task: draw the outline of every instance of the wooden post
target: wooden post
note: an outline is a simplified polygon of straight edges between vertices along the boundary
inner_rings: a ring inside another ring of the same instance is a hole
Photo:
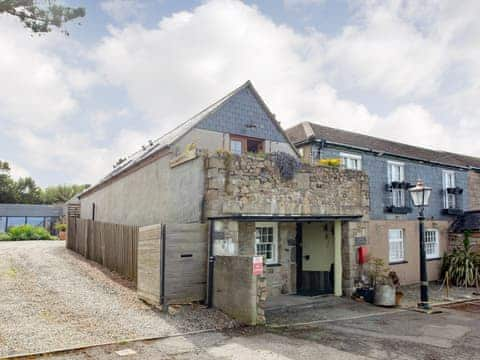
[[[342,244],[341,225],[341,221],[336,219],[334,229],[334,296],[342,296]]]

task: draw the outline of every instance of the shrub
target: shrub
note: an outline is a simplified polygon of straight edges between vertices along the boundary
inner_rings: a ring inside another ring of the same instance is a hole
[[[0,233],[0,241],[6,241],[11,240],[10,235],[7,233]]]
[[[271,154],[271,156],[273,161],[278,169],[279,169],[280,175],[284,180],[289,180],[293,179],[296,173],[301,167],[301,163],[293,156],[289,154],[282,152],[275,152]]]
[[[444,257],[443,269],[448,271],[449,277],[454,285],[467,287],[475,285],[476,275],[480,267],[480,256],[472,250],[472,246],[470,240],[470,234],[467,230],[464,235],[463,247],[458,249],[454,249],[452,253]]]
[[[50,234],[45,228],[41,227],[36,227],[26,224],[28,225],[24,225],[12,227],[8,230],[8,234],[11,240],[50,240],[53,238]]]
[[[63,232],[67,230],[67,225],[63,223],[58,223],[55,225],[55,229],[59,232]]]
[[[341,163],[341,159],[337,159],[333,158],[334,159],[322,159],[318,160],[318,165],[323,166],[340,167]]]

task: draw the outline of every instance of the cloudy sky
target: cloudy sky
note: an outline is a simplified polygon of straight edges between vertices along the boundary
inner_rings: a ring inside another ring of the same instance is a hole
[[[214,0],[208,1],[162,0],[139,1],[127,0],[84,1],[64,0],[68,4],[86,7],[87,15],[80,25],[69,25],[70,37],[55,33],[40,37],[32,36],[12,17],[0,15],[0,158],[13,164],[13,176],[33,176],[41,186],[62,183],[93,183],[109,171],[116,159],[136,150],[150,139],[154,139],[231,90],[250,79],[283,126],[287,127],[302,121],[310,121],[419,145],[480,156],[480,21],[480,0],[455,1],[295,0]]]

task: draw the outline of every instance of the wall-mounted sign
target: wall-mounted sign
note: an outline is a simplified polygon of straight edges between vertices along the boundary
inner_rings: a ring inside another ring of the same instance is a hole
[[[355,246],[357,246],[366,245],[367,243],[367,238],[363,236],[361,237],[356,237],[354,238]]]
[[[254,276],[261,275],[263,275],[263,257],[261,256],[256,256],[254,257],[253,258],[253,267],[252,272]]]

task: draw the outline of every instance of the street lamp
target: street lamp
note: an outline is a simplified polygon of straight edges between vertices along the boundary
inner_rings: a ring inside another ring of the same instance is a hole
[[[428,206],[432,188],[425,186],[422,180],[419,179],[415,187],[409,189],[414,206],[419,209],[419,213],[418,218],[419,222],[420,248],[420,269],[421,291],[421,301],[418,305],[421,309],[429,310],[430,308],[428,296],[428,282],[426,262],[425,243],[424,218],[424,209]]]

